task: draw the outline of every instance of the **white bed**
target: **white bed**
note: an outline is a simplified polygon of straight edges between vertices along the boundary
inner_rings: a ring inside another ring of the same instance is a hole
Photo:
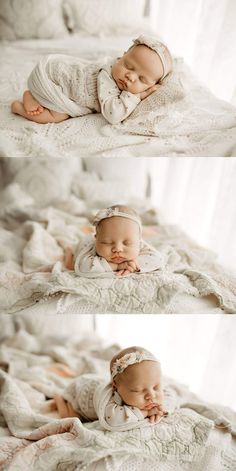
[[[90,335],[85,335],[85,327],[89,328],[88,316],[80,316],[71,320],[66,315],[60,318],[53,316],[37,318],[20,314],[15,316],[0,316],[0,469],[6,471],[21,471],[26,468],[35,471],[62,469],[66,471],[70,469],[93,471],[142,471],[146,469],[153,471],[201,471],[205,468],[209,471],[223,470],[234,471],[236,460],[236,415],[234,411],[221,405],[204,402],[199,396],[195,395],[185,386],[169,378],[164,379],[166,387],[171,389],[172,395],[176,401],[176,409],[165,421],[127,432],[104,432],[98,422],[82,424],[78,418],[59,419],[56,412],[47,412],[46,406],[55,394],[61,394],[71,379],[68,375],[68,369],[78,375],[88,372],[95,372],[109,380],[108,371],[109,360],[119,349],[119,345],[105,345],[93,332],[90,325]]]
[[[194,77],[180,58],[175,58],[173,75],[168,78],[163,86],[164,94],[161,99],[159,91],[155,92],[155,100],[149,103],[153,112],[147,116],[145,108],[148,99],[141,103],[128,119],[119,125],[111,125],[99,114],[70,119],[62,123],[41,125],[28,121],[21,117],[10,112],[10,102],[20,98],[25,88],[28,75],[41,56],[50,53],[65,53],[92,60],[118,56],[123,53],[140,32],[148,28],[147,23],[142,23],[139,30],[137,26],[128,36],[127,31],[120,35],[117,31],[106,33],[102,36],[89,34],[84,31],[78,31],[63,38],[37,39],[21,39],[1,40],[0,53],[2,61],[0,76],[0,156],[5,157],[36,157],[103,156],[108,157],[147,156],[236,156],[236,109],[231,105],[216,98]]]
[[[219,313],[236,313],[236,284],[235,275],[216,263],[216,255],[210,251],[199,246],[176,226],[167,225],[162,222],[163,218],[151,206],[147,197],[148,185],[148,175],[144,159],[124,159],[122,177],[115,170],[116,159],[111,159],[98,165],[97,159],[81,159],[75,158],[54,160],[2,159],[0,163],[3,184],[0,197],[0,302],[1,312],[12,313],[25,310],[34,314],[46,311],[50,313],[161,313],[171,314],[178,313]],[[122,279],[115,277],[104,279],[89,279],[77,276],[71,271],[64,270],[62,265],[63,251],[58,242],[62,241],[66,244],[74,247],[82,237],[92,231],[91,221],[98,208],[105,207],[119,202],[125,203],[137,208],[143,221],[143,237],[167,256],[167,263],[163,270],[147,274],[134,274]],[[135,173],[131,171],[136,162]],[[137,186],[140,190],[137,199]]]

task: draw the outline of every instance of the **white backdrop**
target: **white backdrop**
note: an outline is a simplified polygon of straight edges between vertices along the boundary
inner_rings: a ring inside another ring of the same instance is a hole
[[[173,316],[161,315],[127,315],[102,315],[96,316],[97,333],[110,342],[118,342],[123,348],[133,345],[140,345],[149,349],[161,360],[163,373],[187,385],[192,390],[206,400],[226,405],[236,409],[236,348],[236,316],[206,315],[177,315]]]
[[[151,203],[160,210],[165,220],[169,223],[177,224],[195,240],[219,254],[219,261],[232,268],[236,268],[236,158],[201,158],[184,158],[146,159],[151,179]]]
[[[162,36],[169,46],[173,54],[184,57],[187,62],[202,81],[219,97],[226,100],[231,101],[236,104],[236,64],[235,55],[236,33],[236,4],[235,0],[150,0],[151,6],[151,14],[152,26],[157,33]]]

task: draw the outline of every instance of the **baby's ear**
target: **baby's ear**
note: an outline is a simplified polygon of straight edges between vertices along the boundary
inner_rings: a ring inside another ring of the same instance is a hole
[[[112,387],[113,391],[116,391],[117,389],[116,384],[114,379],[112,382]]]

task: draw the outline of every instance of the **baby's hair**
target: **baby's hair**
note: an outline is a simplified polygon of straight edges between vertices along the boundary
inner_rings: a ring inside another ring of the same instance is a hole
[[[114,364],[116,360],[118,360],[124,356],[124,355],[135,352],[142,353],[150,354],[151,356],[151,352],[144,348],[139,346],[131,346],[133,347],[129,347],[122,350],[111,359],[110,364],[110,373],[112,370],[113,364]]]

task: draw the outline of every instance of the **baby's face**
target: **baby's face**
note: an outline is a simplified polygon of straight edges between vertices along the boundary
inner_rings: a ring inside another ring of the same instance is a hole
[[[134,94],[140,93],[148,89],[157,83],[163,75],[163,67],[160,59],[157,53],[144,45],[139,45],[128,50],[113,66],[112,71],[112,75],[119,89],[123,91],[124,90]]]
[[[143,362],[131,365],[124,370],[124,371],[115,382],[117,390],[125,404],[136,407],[142,410],[146,410],[150,409],[156,405],[162,404],[163,400],[162,379],[160,364],[152,361],[143,361]]]
[[[136,259],[139,254],[140,248],[140,230],[138,224],[134,221],[126,218],[114,216],[113,217],[102,220],[97,228],[96,237],[96,253],[110,262],[118,264],[127,261]]]

